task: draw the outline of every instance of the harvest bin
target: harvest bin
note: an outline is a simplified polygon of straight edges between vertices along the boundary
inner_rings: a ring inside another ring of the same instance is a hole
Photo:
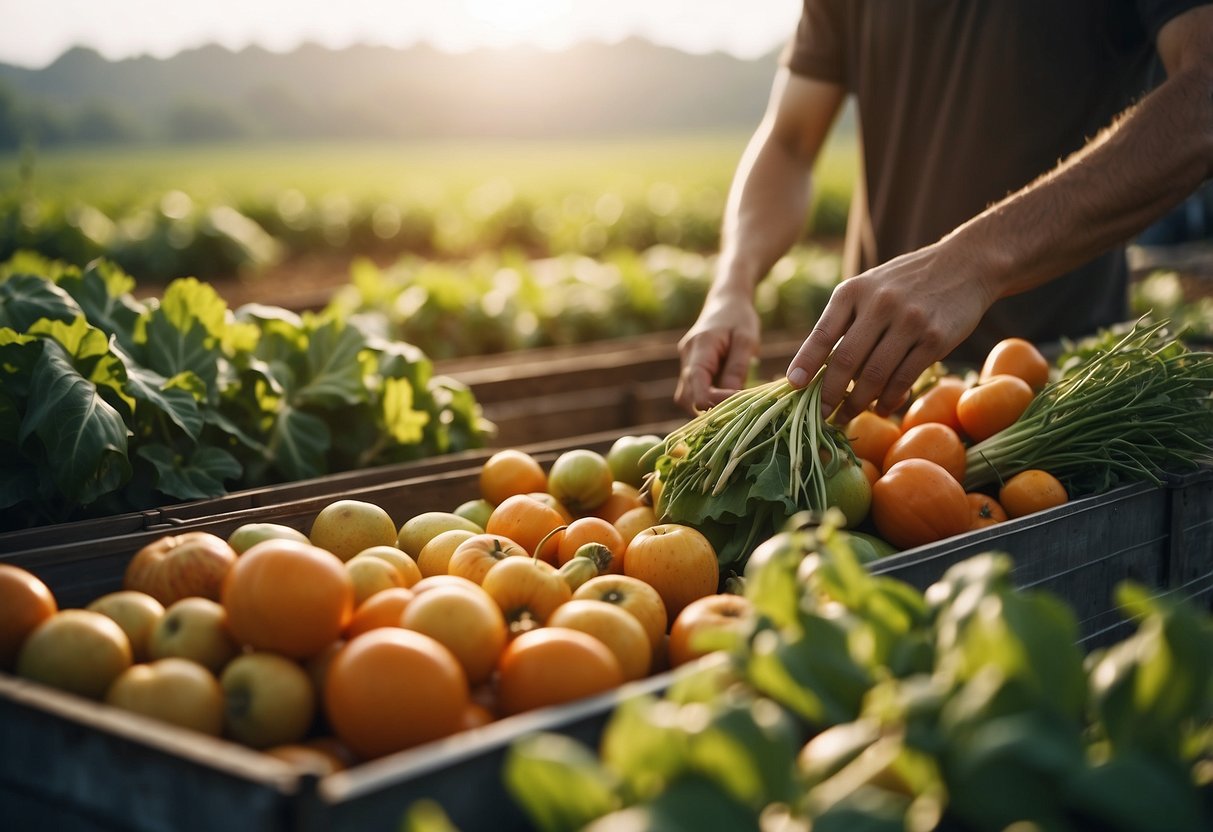
[[[500,775],[502,757],[515,737],[537,730],[555,730],[593,742],[624,690],[660,690],[670,683],[668,673],[612,694],[500,721],[481,730],[391,756],[317,781],[272,758],[236,745],[167,726],[0,674],[0,817],[17,829],[176,830],[398,830],[405,809],[422,796],[437,799],[462,830],[525,828],[524,818],[506,794]],[[1083,644],[1093,646],[1117,637],[1121,623],[1112,608],[1112,589],[1128,578],[1155,589],[1198,597],[1207,605],[1213,596],[1213,470],[1169,480],[1163,487],[1134,484],[997,526],[897,554],[879,562],[874,569],[925,589],[951,564],[981,551],[1000,550],[1015,556],[1015,583],[1053,591],[1074,607],[1081,620]],[[9,553],[0,560],[24,566],[43,578],[66,606],[82,605],[119,585],[127,561],[139,547],[165,531],[150,531]],[[397,519],[430,509],[446,509],[476,494],[479,462],[466,467],[343,491],[339,495],[378,502]],[[186,521],[180,529],[205,529],[223,535],[249,520],[280,522],[302,529],[336,495],[326,492],[290,502]],[[662,431],[658,424],[552,442],[540,457],[549,462],[562,447],[606,448],[619,434]]]

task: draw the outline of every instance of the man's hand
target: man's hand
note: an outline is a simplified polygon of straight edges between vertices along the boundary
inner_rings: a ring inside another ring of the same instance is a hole
[[[675,402],[690,413],[702,411],[718,403],[743,386],[751,359],[756,353],[759,341],[760,323],[751,298],[734,296],[727,299],[709,298],[696,322],[680,341],[681,373],[675,393]]]
[[[929,366],[949,353],[974,330],[996,296],[975,265],[945,253],[945,242],[909,253],[838,284],[820,318],[787,369],[789,382],[803,387],[828,360],[822,384],[822,412],[828,414],[841,405],[835,420],[843,424],[875,401],[877,412],[887,416],[905,400],[915,379]]]

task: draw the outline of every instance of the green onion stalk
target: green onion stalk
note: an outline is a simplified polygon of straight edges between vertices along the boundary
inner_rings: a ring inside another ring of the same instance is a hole
[[[965,488],[971,490],[1003,480],[1025,469],[1044,468],[1063,482],[1072,495],[1098,493],[1127,481],[1147,481],[1160,485],[1165,474],[1190,470],[1213,461],[1213,353],[1192,351],[1165,330],[1166,320],[1149,326],[1139,322],[1118,339],[1109,333],[1104,340],[1075,353],[1062,367],[1061,375],[1041,390],[1015,424],[968,448]]]
[[[807,386],[798,389],[783,379],[741,390],[669,434],[653,452],[659,454],[654,468],[662,484],[655,510],[663,520],[689,525],[702,531],[714,545],[722,568],[741,569],[755,546],[780,529],[789,517],[803,510],[822,512],[827,508],[827,483],[844,466],[858,464],[842,430],[824,420],[821,407],[821,371]]]

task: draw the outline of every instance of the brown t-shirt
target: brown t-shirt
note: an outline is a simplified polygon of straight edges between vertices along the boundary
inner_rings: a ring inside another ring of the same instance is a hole
[[[847,233],[864,242],[856,269],[864,269],[935,241],[994,202],[1037,178],[1084,144],[1148,89],[1157,31],[1173,16],[1202,2],[1192,0],[806,0],[799,26],[782,59],[791,72],[843,85],[857,101],[864,165],[860,223],[852,222]],[[978,361],[998,339],[1014,335],[1040,342],[1084,334],[1127,317],[1127,269],[1123,249],[1117,249],[1037,289],[996,302],[969,341],[952,355],[957,360]]]

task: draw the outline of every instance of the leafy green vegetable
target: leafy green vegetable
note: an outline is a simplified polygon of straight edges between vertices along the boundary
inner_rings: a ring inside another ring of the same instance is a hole
[[[28,255],[0,265],[0,484],[0,530],[135,510],[176,501],[215,497],[231,489],[308,478],[357,467],[404,461],[482,445],[488,428],[471,393],[448,379],[434,379],[429,359],[417,348],[371,335],[336,313],[301,316],[261,305],[232,313],[211,286],[188,277],[168,284],[161,298],[141,303],[130,294],[135,282],[110,263],[97,262],[83,270]]]
[[[805,509],[823,513],[828,506],[827,481],[845,465],[858,464],[842,430],[826,422],[820,410],[820,373],[807,386],[797,389],[783,379],[740,391],[666,436],[654,466],[662,485],[656,508],[659,517],[698,528],[712,541],[721,565],[740,571],[753,550],[795,514]]]

